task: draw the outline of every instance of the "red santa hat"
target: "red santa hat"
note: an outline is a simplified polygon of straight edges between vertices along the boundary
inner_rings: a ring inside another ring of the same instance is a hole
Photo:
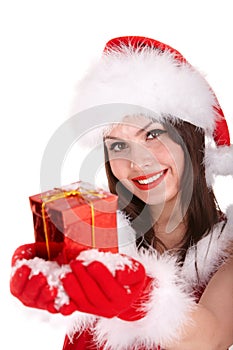
[[[205,158],[207,182],[211,184],[213,175],[233,175],[233,148],[230,144],[229,130],[223,112],[213,91],[206,80],[178,51],[163,43],[152,39],[136,36],[127,36],[112,39],[106,44],[102,57],[90,70],[79,86],[78,111],[96,106],[117,103],[138,106],[145,108],[160,116],[167,115],[175,119],[181,119],[203,129],[208,137],[216,142],[214,146],[211,142],[206,148]],[[124,115],[119,115],[120,121]]]

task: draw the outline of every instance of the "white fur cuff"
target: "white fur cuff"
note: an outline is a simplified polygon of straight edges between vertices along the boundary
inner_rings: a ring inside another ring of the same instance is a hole
[[[152,291],[150,301],[143,306],[143,310],[147,313],[145,317],[139,320],[129,322],[116,318],[110,319],[100,318],[97,323],[95,328],[94,335],[98,344],[103,346],[104,350],[121,350],[131,348],[137,349],[143,346],[148,349],[150,349],[159,345],[163,347],[170,341],[178,339],[183,326],[189,322],[189,315],[195,306],[195,302],[191,295],[186,290],[184,283],[179,276],[179,268],[175,263],[175,261],[168,256],[163,256],[159,258],[155,255],[143,252],[145,254],[135,257],[143,263],[147,270],[148,275],[155,278],[156,282]]]

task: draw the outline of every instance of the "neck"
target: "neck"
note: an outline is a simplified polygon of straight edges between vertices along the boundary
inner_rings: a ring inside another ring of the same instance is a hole
[[[186,231],[186,227],[185,218],[182,212],[180,203],[180,199],[177,197],[162,205],[154,205],[149,208],[151,212],[153,221],[153,226],[156,237],[160,239],[167,248],[170,249],[176,247],[178,247],[182,240],[184,236]]]

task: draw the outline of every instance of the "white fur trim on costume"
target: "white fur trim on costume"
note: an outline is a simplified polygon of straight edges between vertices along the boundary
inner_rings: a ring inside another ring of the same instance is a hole
[[[73,323],[68,330],[68,334],[71,339],[76,332],[80,332],[88,326],[93,335],[95,342],[105,350],[125,350],[131,348],[136,349],[144,346],[148,349],[159,345],[163,346],[169,342],[178,339],[183,327],[191,322],[189,315],[196,305],[191,293],[187,292],[187,287],[183,279],[180,278],[180,268],[176,263],[176,258],[172,257],[168,254],[159,255],[154,251],[143,251],[139,252],[135,249],[132,257],[139,261],[145,266],[147,275],[154,278],[153,287],[151,292],[149,301],[145,302],[140,308],[147,315],[139,320],[130,322],[122,320],[116,317],[111,319],[102,317],[86,318],[79,313],[75,313],[77,318]],[[93,260],[97,259],[103,263],[107,261],[108,267],[110,259],[109,253],[99,252],[95,250],[93,253]],[[87,264],[91,261],[87,253],[83,252],[82,260],[88,259]]]
[[[136,50],[126,46],[122,45],[119,51],[109,51],[103,55],[99,61],[92,67],[86,76],[80,83],[78,87],[77,96],[74,108],[74,113],[96,106],[115,103],[137,105],[152,111],[158,115],[164,114],[173,116],[189,122],[199,127],[203,128],[208,132],[213,132],[217,115],[213,106],[216,106],[216,99],[210,87],[205,79],[200,73],[187,63],[182,63],[176,60],[169,50],[162,52],[146,47],[141,50]],[[119,122],[125,115],[119,115]]]
[[[154,288],[151,294],[150,301],[143,306],[142,310],[147,312],[146,316],[138,321],[130,322],[124,321],[117,318],[109,319],[100,318],[97,323],[93,331],[97,343],[103,346],[104,350],[124,350],[130,348],[136,349],[142,346],[146,348],[153,348],[159,344],[163,347],[168,343],[179,338],[180,332],[185,325],[191,322],[189,317],[190,313],[196,306],[192,294],[198,286],[206,286],[212,276],[226,259],[229,255],[227,249],[233,240],[233,205],[228,207],[226,212],[227,222],[224,227],[224,222],[216,224],[212,232],[200,240],[197,245],[197,249],[189,248],[183,267],[179,267],[176,263],[175,258],[166,253],[160,256],[149,251],[145,251],[138,253],[134,248],[134,254],[131,248],[131,256],[140,261],[145,267],[148,275],[155,278]],[[197,263],[198,273],[197,277],[195,261]],[[120,336],[124,333],[124,337]]]
[[[127,217],[122,211],[118,210],[117,213],[117,221],[118,241],[118,246],[120,254],[121,252],[130,256],[132,256],[132,252],[134,252],[135,248],[136,234],[130,223],[128,215]]]
[[[192,291],[197,284],[204,286],[206,286],[210,279],[212,275],[219,267],[225,260],[228,257],[229,253],[228,249],[227,249],[233,240],[233,204],[227,208],[226,214],[227,220],[225,227],[223,222],[216,224],[212,232],[203,238],[197,243],[197,247],[191,247],[188,251],[184,263],[182,270],[182,274],[183,278],[187,281],[189,286]],[[198,271],[198,277],[197,274],[195,264],[194,265],[195,260]]]
[[[120,350],[132,348],[137,349],[143,346],[148,349],[154,348],[159,345],[164,346],[169,342],[178,339],[184,325],[190,323],[189,314],[195,308],[195,304],[194,300],[190,294],[186,292],[186,288],[183,281],[179,276],[179,268],[176,264],[175,260],[168,255],[159,256],[155,253],[146,251],[136,256],[146,268],[148,275],[155,278],[154,286],[150,296],[150,300],[143,305],[140,309],[146,312],[146,316],[140,320],[129,322],[116,318],[108,319],[100,318],[95,327],[94,334],[97,344],[102,345],[104,350]]]
[[[130,243],[130,256],[139,261],[144,265],[147,275],[155,279],[149,301],[142,305],[141,311],[146,311],[146,316],[139,320],[130,322],[122,320],[116,317],[109,319],[78,312],[74,312],[71,316],[49,315],[48,319],[52,324],[59,320],[60,324],[67,325],[67,331],[71,341],[74,334],[87,328],[92,332],[97,343],[102,344],[104,350],[127,350],[131,348],[135,350],[143,346],[150,349],[159,345],[163,347],[171,341],[178,339],[183,327],[191,322],[190,312],[195,309],[196,304],[192,294],[196,286],[206,285],[212,275],[224,261],[228,255],[227,249],[233,240],[233,204],[226,211],[227,222],[223,230],[223,222],[217,224],[212,232],[198,242],[196,250],[190,247],[182,267],[176,263],[176,257],[169,255],[169,252],[160,255],[154,251],[143,250],[139,252]],[[32,268],[32,275],[42,272],[49,277],[51,286],[58,286],[57,277],[60,281],[60,276],[70,271],[69,265],[60,266],[55,262],[46,262],[42,259],[36,258],[29,260],[23,259],[17,262],[13,269],[13,274],[16,269],[25,264]],[[124,224],[129,225],[127,217],[119,213],[122,227],[128,227]],[[200,279],[198,282],[195,266],[196,260]],[[131,227],[128,232],[131,241],[133,232]],[[95,251],[93,256],[94,260],[99,252]],[[100,253],[100,261],[102,258],[105,253]],[[128,245],[123,245],[128,251]],[[109,252],[106,256],[109,262]],[[53,271],[52,277],[48,275]],[[114,265],[117,269],[116,261]]]
[[[229,146],[225,146],[211,147],[210,145],[206,147],[205,156],[206,177],[207,183],[210,186],[214,185],[213,184],[214,176],[217,175],[229,175],[233,176],[233,145]]]
[[[233,204],[227,207],[225,215],[226,215],[226,225],[224,226],[224,221],[217,223],[209,234],[205,236],[198,242],[196,247],[189,247],[185,260],[181,270],[182,277],[187,281],[192,290],[198,282],[205,286],[208,282],[210,277],[227,257],[229,253],[227,249],[233,241]],[[121,247],[121,253],[123,253],[133,257],[139,260],[139,256],[135,247],[135,240],[136,234],[132,227],[130,227],[128,219],[124,216],[123,212],[119,212],[118,219],[123,227],[122,234],[125,232],[125,237],[128,237],[128,243]],[[196,273],[195,260],[198,268],[198,278]],[[144,257],[143,264],[148,265]]]

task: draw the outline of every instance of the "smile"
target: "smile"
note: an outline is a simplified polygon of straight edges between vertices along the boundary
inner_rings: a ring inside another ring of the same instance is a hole
[[[167,172],[167,169],[155,174],[149,174],[145,176],[142,176],[134,178],[132,180],[137,187],[143,190],[147,190],[155,187],[161,183]]]

